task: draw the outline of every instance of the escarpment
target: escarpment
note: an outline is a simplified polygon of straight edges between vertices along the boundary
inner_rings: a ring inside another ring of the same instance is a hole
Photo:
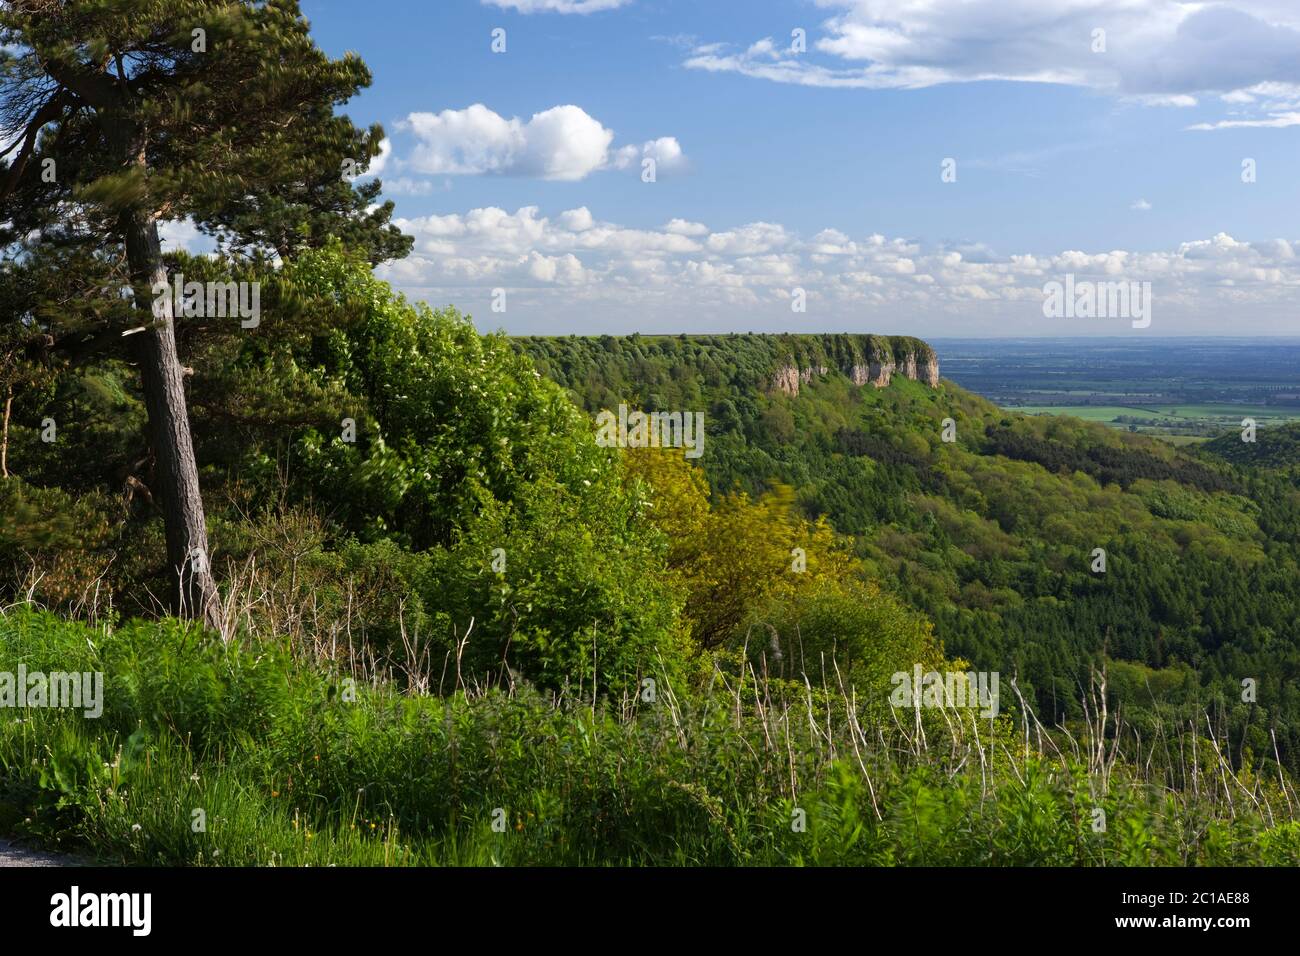
[[[798,395],[801,386],[810,383],[814,375],[825,375],[833,366],[858,386],[887,387],[895,374],[936,387],[939,381],[939,363],[933,348],[923,341],[912,337],[845,334],[828,334],[819,336],[788,336],[789,349],[773,376],[772,388],[792,396]]]
[[[840,333],[814,334],[765,334],[757,333],[692,334],[664,335],[518,337],[511,340],[515,348],[529,357],[539,372],[564,386],[583,407],[594,413],[625,401],[641,403],[649,410],[689,409],[709,395],[710,412],[722,421],[745,414],[742,398],[772,391],[794,396],[818,378],[842,374],[857,386],[886,387],[898,375],[936,388],[939,381],[939,362],[932,347],[915,337]]]

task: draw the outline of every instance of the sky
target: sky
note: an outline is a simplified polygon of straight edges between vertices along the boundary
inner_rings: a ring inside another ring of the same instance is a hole
[[[1274,0],[1202,3],[1152,0],[376,0],[302,0],[317,43],[332,56],[355,50],[369,66],[374,84],[343,108],[357,124],[383,123],[386,153],[372,165],[415,247],[409,258],[380,267],[380,274],[411,297],[469,312],[478,327],[524,334],[757,331],[848,331],[945,336],[1295,334],[1300,331],[1300,1]],[[1076,290],[1091,283],[1131,283],[1145,323],[1111,300],[1109,316],[1049,308],[1050,282]]]

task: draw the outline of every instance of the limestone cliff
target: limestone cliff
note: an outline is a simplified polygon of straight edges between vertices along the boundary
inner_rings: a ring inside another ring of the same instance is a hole
[[[831,367],[844,374],[857,386],[886,387],[896,374],[935,387],[939,381],[939,363],[933,348],[923,341],[912,337],[845,334],[827,334],[818,336],[801,335],[781,337],[788,348],[774,374],[771,387],[795,397],[801,386],[810,382],[814,375],[826,375]]]

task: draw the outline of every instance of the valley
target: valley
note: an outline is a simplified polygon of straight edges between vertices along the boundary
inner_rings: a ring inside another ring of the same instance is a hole
[[[1243,417],[1255,419],[1261,429],[1300,419],[1300,339],[1192,338],[1138,340],[1131,337],[1100,339],[934,339],[934,343],[943,360],[944,376],[1006,408],[1030,415],[1067,415],[1162,439],[1173,444],[1195,444],[1240,428]]]

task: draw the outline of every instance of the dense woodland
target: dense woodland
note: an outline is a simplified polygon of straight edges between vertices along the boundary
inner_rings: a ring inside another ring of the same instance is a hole
[[[1300,860],[1296,791],[1300,509],[1290,440],[1268,439],[1248,453],[1216,441],[1199,456],[1074,420],[1013,416],[950,384],[853,385],[844,368],[922,354],[921,341],[860,335],[521,339],[485,333],[454,308],[407,301],[373,271],[410,250],[375,179],[340,178],[340,162],[378,157],[383,130],[357,128],[338,110],[371,79],[358,57],[325,57],[294,2],[29,3],[0,7],[0,121],[12,135],[0,178],[0,671],[102,673],[103,714],[0,702],[0,832],[117,861],[177,864],[935,864],[1249,864]],[[674,448],[607,448],[595,440],[593,413],[625,401],[648,410],[705,412],[706,444],[698,463]],[[1001,672],[1000,714],[890,705],[895,675],[915,669]],[[256,284],[261,312],[251,325],[154,294],[155,283],[183,275],[188,282]],[[187,218],[221,241],[211,256],[161,250],[158,224]],[[821,369],[792,397],[772,384],[789,362]],[[209,828],[191,827],[191,807],[207,808]],[[206,24],[206,47],[193,43],[190,23]]]
[[[1273,753],[1273,738],[1290,767],[1300,756],[1300,699],[1296,687],[1300,626],[1300,496],[1294,469],[1295,428],[1261,432],[1253,445],[1229,434],[1195,455],[1157,441],[1068,418],[1029,417],[1008,413],[946,381],[937,390],[897,377],[888,388],[856,387],[834,368],[791,397],[770,387],[785,336],[521,339],[519,346],[590,411],[625,401],[640,407],[707,410],[708,450],[701,462],[715,490],[738,488],[753,496],[781,484],[792,489],[801,514],[849,535],[866,571],[931,619],[946,651],[986,668],[1018,675],[1021,688],[1053,722],[1077,716],[1090,669],[1109,663],[1114,693],[1138,728],[1155,718],[1214,711],[1229,722],[1237,755]],[[1241,680],[1253,677],[1261,690],[1254,704],[1243,704]],[[1106,573],[1092,572],[1094,548],[1107,551]],[[943,443],[941,421],[956,421],[956,443]]]

